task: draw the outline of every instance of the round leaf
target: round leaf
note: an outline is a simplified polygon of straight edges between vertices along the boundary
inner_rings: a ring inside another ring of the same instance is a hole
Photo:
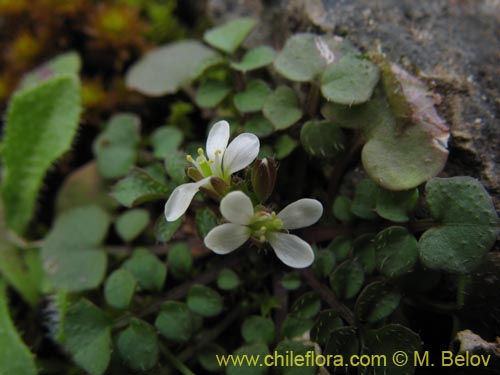
[[[166,276],[166,267],[157,257],[144,248],[138,248],[133,253],[130,259],[125,262],[122,267],[132,273],[137,280],[139,285],[143,289],[153,291],[158,291],[162,289]]]
[[[241,332],[242,336],[247,343],[253,343],[262,342],[267,344],[271,344],[274,340],[275,336],[275,329],[274,324],[272,320],[261,316],[254,316],[247,317],[243,323],[241,328]]]
[[[305,319],[314,318],[319,311],[322,303],[315,292],[307,292],[298,298],[292,306],[290,312],[293,316],[298,318]]]
[[[175,127],[171,126],[163,126],[156,129],[153,133],[151,137],[151,141],[153,148],[155,157],[161,159],[165,158],[169,154],[176,151],[181,144],[184,138],[183,134],[180,130]]]
[[[324,347],[329,342],[332,332],[337,329],[343,327],[343,322],[336,311],[332,309],[321,311],[316,319],[315,323],[310,332],[311,340],[315,342]]]
[[[249,82],[245,90],[234,95],[234,104],[238,111],[242,113],[253,112],[260,111],[264,104],[268,95],[272,91],[269,87],[264,81],[260,80],[254,80]]]
[[[226,375],[261,375],[266,373],[266,367],[257,365],[250,365],[244,362],[242,365],[237,365],[230,361],[226,369]],[[263,358],[270,353],[269,352],[268,348],[265,344],[261,343],[256,343],[254,344],[246,345],[239,348],[233,352],[233,357],[238,357],[242,358],[244,356],[258,358]]]
[[[193,260],[191,252],[187,244],[185,243],[178,243],[171,248],[167,256],[167,260],[168,268],[172,275],[177,279],[184,279],[188,277],[192,270]]]
[[[193,332],[193,316],[186,304],[175,301],[166,301],[161,307],[161,309],[156,319],[155,324],[161,334],[169,340],[177,342],[184,342],[190,339]]]
[[[382,282],[374,282],[365,287],[365,288],[360,294],[356,302],[355,309],[355,315],[361,322],[374,323],[386,318],[394,312],[399,305],[401,297],[400,293],[392,289]]]
[[[353,218],[351,209],[352,201],[347,196],[340,195],[335,198],[333,205],[333,213],[335,217],[339,220],[343,222],[350,222]]]
[[[225,82],[218,80],[207,80],[202,83],[196,92],[195,101],[198,106],[202,108],[211,108],[215,107],[224,100],[225,97],[230,93],[231,89]]]
[[[365,178],[357,184],[354,197],[352,202],[351,209],[352,213],[357,216],[363,219],[370,220],[376,219],[377,217],[375,210],[377,195],[379,187],[374,183],[371,179]]]
[[[276,129],[280,130],[288,128],[302,118],[302,110],[297,95],[294,90],[286,86],[280,86],[267,97],[263,107],[263,113],[265,117],[271,121]]]
[[[345,56],[335,63],[329,65],[323,73],[321,79],[321,91],[323,95],[327,100],[340,104],[351,105],[363,103],[369,100],[380,77],[379,68],[368,60],[362,59],[355,56]]]
[[[132,319],[130,324],[127,329],[126,329],[119,334],[116,342],[118,351],[121,357],[128,367],[136,371],[145,371],[149,370],[155,366],[158,360],[159,354],[159,347],[157,334],[152,326],[142,320],[136,319]]]
[[[217,281],[217,285],[219,289],[224,290],[232,290],[236,288],[240,285],[240,280],[238,276],[235,272],[231,270],[226,268],[226,269],[221,270],[218,276]]]
[[[327,120],[322,121],[312,120],[307,122],[302,126],[300,136],[302,145],[304,148],[311,156],[325,158],[334,158],[345,149],[345,137],[341,128]]]
[[[418,256],[417,245],[417,241],[414,236],[410,234],[406,228],[402,227],[391,227],[384,230],[377,235],[375,241],[377,268],[384,276],[391,278],[401,276],[411,270],[417,261]]]
[[[330,277],[330,286],[338,298],[350,299],[357,295],[357,294],[363,285],[364,281],[364,274],[363,269],[360,264],[354,261],[346,261],[337,267]]]
[[[264,138],[270,135],[274,132],[274,128],[272,123],[270,121],[260,114],[257,114],[251,119],[246,123],[244,128],[246,133],[247,132],[253,133],[260,138]]]
[[[147,210],[141,209],[132,209],[134,210],[129,210],[119,216],[115,224],[117,233],[125,242],[129,242],[136,238],[145,229],[149,222],[149,214]]]
[[[376,207],[375,209],[378,215],[388,220],[400,223],[409,221],[409,215],[415,208],[418,202],[418,189],[405,190],[401,191],[390,191],[381,188],[378,193]]]
[[[190,289],[188,293],[187,300],[187,304],[190,310],[197,313],[202,316],[207,317],[212,317],[220,314],[223,308],[223,301],[221,296],[214,290],[208,287],[201,285],[193,285]]]
[[[104,291],[106,301],[109,305],[119,309],[125,309],[129,306],[135,290],[136,284],[136,280],[132,274],[128,271],[123,269],[118,269],[111,274],[106,281]]]

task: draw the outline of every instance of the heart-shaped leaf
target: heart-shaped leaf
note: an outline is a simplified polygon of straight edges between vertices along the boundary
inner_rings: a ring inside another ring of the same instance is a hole
[[[237,93],[234,97],[234,103],[239,112],[243,113],[260,111],[265,103],[267,97],[271,90],[265,82],[261,80],[254,80],[249,82],[244,92]]]
[[[202,108],[211,108],[215,107],[224,100],[226,96],[230,93],[231,89],[224,81],[218,80],[206,80],[201,84],[196,93],[195,101],[198,106]]]
[[[398,191],[391,191],[380,188],[378,192],[377,200],[375,210],[379,216],[394,222],[406,222],[410,219],[409,215],[415,208],[418,202],[419,193],[417,188],[408,190]]]
[[[376,281],[366,286],[360,294],[355,305],[355,315],[361,322],[374,323],[386,318],[394,312],[399,305],[401,297],[400,293],[395,290],[383,282]]]
[[[363,285],[364,281],[364,273],[363,269],[359,263],[355,261],[348,260],[337,267],[330,277],[330,285],[335,294],[340,298],[349,299],[355,297]]]
[[[159,344],[157,334],[151,325],[142,320],[134,318],[126,329],[119,334],[116,341],[118,351],[121,357],[130,369],[142,372],[150,369],[154,367],[158,360],[159,354]]]
[[[426,198],[432,217],[439,222],[439,225],[426,231],[419,240],[419,255],[423,263],[430,268],[443,270],[454,273],[467,273],[471,271],[482,261],[483,257],[490,249],[499,235],[500,227],[499,220],[491,199],[489,195],[480,182],[471,177],[455,177],[451,178],[435,178],[426,183]]]

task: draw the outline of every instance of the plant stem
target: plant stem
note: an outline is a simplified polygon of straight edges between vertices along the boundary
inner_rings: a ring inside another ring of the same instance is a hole
[[[305,111],[310,118],[313,118],[317,116],[320,97],[320,87],[318,82],[314,81],[310,83],[310,87],[306,100],[305,107]]]
[[[167,346],[160,342],[159,346],[162,353],[169,361],[172,365],[184,375],[196,375],[170,351]]]
[[[275,311],[275,324],[277,332],[281,332],[281,327],[286,317],[288,310],[288,304],[289,300],[288,296],[288,292],[281,283],[283,276],[282,274],[278,274],[274,273],[273,276],[273,293],[275,297],[279,300],[280,304],[280,308]]]
[[[319,281],[310,269],[305,269],[301,271],[303,276],[306,281],[332,309],[336,310],[343,319],[350,325],[354,325],[354,315],[352,311],[346,306],[338,300],[334,293],[324,284]]]

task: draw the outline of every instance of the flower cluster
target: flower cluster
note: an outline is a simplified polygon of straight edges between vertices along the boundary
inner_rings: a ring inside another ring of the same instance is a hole
[[[180,185],[171,194],[165,206],[165,216],[167,221],[174,221],[184,214],[196,193],[201,189],[206,189],[218,196],[224,195],[220,203],[220,212],[227,222],[212,229],[204,239],[205,246],[218,254],[227,254],[237,249],[250,239],[257,244],[269,243],[280,260],[292,268],[306,268],[314,261],[314,254],[310,245],[299,237],[288,233],[289,230],[310,226],[319,220],[323,212],[323,207],[319,201],[312,199],[301,199],[288,205],[277,214],[261,205],[254,206],[251,199],[242,191],[236,190],[225,194],[232,186],[232,175],[250,165],[256,158],[259,152],[260,144],[258,139],[254,134],[248,133],[239,134],[228,146],[229,136],[229,124],[225,121],[219,121],[214,125],[209,133],[206,146],[206,156],[202,149],[198,149],[199,156],[195,159],[188,154],[187,159],[193,166],[186,172],[195,182]],[[273,189],[276,175],[276,164],[271,158],[257,161],[252,171],[251,181],[257,197],[261,202],[269,197]]]

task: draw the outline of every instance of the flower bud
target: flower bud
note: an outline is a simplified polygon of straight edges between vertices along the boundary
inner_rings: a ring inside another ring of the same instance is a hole
[[[268,199],[273,192],[276,180],[277,170],[277,164],[275,160],[270,158],[264,158],[255,162],[252,168],[251,175],[251,180],[253,189],[258,199],[262,202]]]

